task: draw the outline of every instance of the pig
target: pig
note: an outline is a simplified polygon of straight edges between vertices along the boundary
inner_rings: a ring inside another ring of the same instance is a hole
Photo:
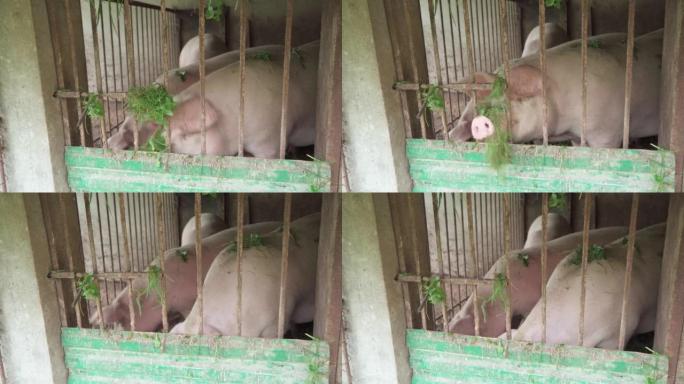
[[[583,346],[610,349],[618,349],[623,290],[626,266],[627,241],[620,239],[604,247],[605,260],[594,260],[588,264],[586,275],[586,297]],[[626,314],[626,340],[635,334],[650,332],[655,329],[658,293],[666,226],[662,223],[641,230],[636,233],[632,280]],[[547,327],[546,343],[550,345],[578,345],[581,280],[581,267],[572,261],[573,256],[569,255],[563,259],[554,271],[547,284]],[[513,335],[514,340],[540,342],[543,330],[541,319],[541,302],[538,302]]]
[[[136,122],[132,115],[127,115],[123,122],[119,127],[117,133],[111,136],[108,140],[108,147],[115,150],[122,150],[134,147],[134,131],[137,124],[139,131],[139,142],[144,145],[158,127],[147,122]],[[169,94],[174,96],[193,85],[199,81],[199,64],[194,64],[167,71],[166,75],[162,74],[154,82],[161,85],[165,84],[165,76],[166,78],[166,89]],[[239,50],[234,50],[217,56],[205,61],[205,73],[208,75],[221,68],[233,63],[238,62],[240,58],[240,54]],[[273,57],[282,57],[284,51],[284,47],[280,45],[265,45],[246,49],[245,55],[247,59],[251,60],[258,56],[269,55]]]
[[[257,158],[277,158],[279,154],[283,67],[281,59],[273,58],[269,60],[256,59],[249,61],[246,69],[245,92],[248,98],[245,103],[244,150]],[[239,81],[240,77],[239,64],[234,63],[214,72],[207,77],[206,90],[206,154],[211,155],[232,156],[238,154],[238,122],[240,91]],[[316,94],[319,41],[301,46],[293,59],[290,78],[288,120],[286,124],[288,144],[297,147],[312,145],[315,138]],[[177,104],[176,110],[169,120],[169,127],[171,134],[171,152],[187,154],[200,154],[201,148],[200,85],[195,84],[177,95],[174,99]]]
[[[242,260],[242,329],[238,334],[236,308],[238,297],[237,293],[236,254],[235,249],[225,248],[214,261],[206,277],[204,284],[203,317],[203,328],[199,324],[200,315],[197,302],[186,320],[173,328],[171,333],[193,335],[199,334],[272,338],[277,337],[281,261],[282,231],[275,231],[262,237],[263,244],[244,249]],[[313,321],[315,300],[316,266],[320,220],[320,214],[313,214],[291,222],[290,235],[288,281],[286,292],[285,321],[285,330],[289,329],[290,325]]]
[[[586,144],[591,147],[616,148],[622,145],[623,127],[626,44],[626,35],[618,33],[592,37],[588,51],[588,121],[586,133]],[[547,62],[548,132],[550,142],[572,140],[575,144],[579,141],[582,124],[581,41],[575,40],[547,50]],[[659,30],[637,38],[635,44],[630,138],[639,138],[657,135],[660,123],[659,107],[661,60],[663,37],[663,31]],[[541,139],[543,122],[542,77],[537,54],[512,61],[506,94],[509,100],[512,124],[510,131],[513,143],[523,143]],[[449,134],[450,140],[463,141],[485,132],[484,137],[489,136],[493,130],[488,121],[479,119],[477,124],[471,124],[476,116],[475,102],[471,100],[455,127]],[[484,73],[475,73],[475,82],[490,84],[494,82],[495,76]],[[480,101],[489,95],[490,91],[480,91],[477,96]]]
[[[569,234],[571,229],[570,225],[566,218],[558,213],[550,212],[547,217],[547,240],[549,241],[565,235]],[[542,216],[538,216],[530,226],[523,249],[526,249],[534,247],[541,247],[543,238],[542,225]]]
[[[488,279],[495,279],[497,274],[505,272],[506,262],[510,267],[510,279],[509,283],[511,292],[510,303],[512,316],[526,316],[538,302],[541,295],[541,248],[539,244],[531,248],[514,251],[498,259],[484,277]],[[480,335],[486,337],[499,337],[506,329],[505,309],[501,301],[497,300],[486,305],[486,320],[481,308],[477,308],[480,315]],[[577,232],[547,242],[548,255],[547,262],[547,277],[553,272],[555,267],[567,254],[582,244],[583,232]],[[449,323],[449,331],[461,334],[475,335],[474,306],[474,299],[472,295]],[[624,227],[607,227],[590,231],[589,238],[591,243],[600,245],[607,244],[618,238],[626,235],[629,231]],[[477,291],[480,304],[493,293],[491,286],[478,286]]]
[[[199,36],[195,36],[188,41],[183,47],[179,56],[179,67],[185,67],[191,65],[200,63],[200,45]],[[205,33],[205,59],[209,59],[224,53],[228,51],[223,41],[218,37],[209,33]]]
[[[215,214],[207,213],[202,213],[200,216],[200,238],[203,239],[218,232],[225,230],[227,226],[223,220]],[[193,216],[186,224],[183,229],[181,237],[181,246],[188,245],[196,243],[196,236],[195,217]]]
[[[554,23],[545,23],[545,47],[548,49],[559,45],[568,41],[567,32],[560,26]],[[540,50],[540,27],[536,26],[529,34],[525,42],[523,52],[521,57],[525,57],[538,54]]]
[[[186,317],[190,311],[196,298],[196,271],[195,244],[191,244],[168,250],[163,254],[166,276],[166,301],[169,312],[174,312]],[[134,304],[136,319],[136,331],[154,331],[159,329],[162,324],[161,305],[156,294],[147,295],[141,294],[140,309]],[[231,228],[202,239],[202,268],[205,276],[216,256],[230,243],[236,240],[237,228]],[[126,330],[130,330],[130,318],[128,302],[128,294],[130,286],[119,293],[113,302],[103,308],[104,325],[111,327],[120,327]],[[246,236],[252,233],[262,234],[270,232],[278,228],[282,224],[277,222],[264,222],[245,226],[244,231]],[[148,283],[146,276],[134,279],[132,285],[134,299],[144,291]],[[101,322],[97,313],[91,317],[91,324],[97,325]],[[159,261],[155,260],[150,264],[158,267]]]

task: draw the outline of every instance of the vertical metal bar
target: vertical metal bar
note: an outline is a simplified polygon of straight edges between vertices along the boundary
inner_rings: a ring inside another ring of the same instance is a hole
[[[586,146],[586,133],[588,122],[588,107],[587,103],[588,81],[587,64],[588,66],[588,41],[589,33],[588,29],[589,19],[589,9],[588,0],[581,0],[581,55],[582,91],[582,115],[581,138],[581,146]]]
[[[585,314],[586,292],[586,273],[588,262],[589,240],[589,236],[591,213],[592,200],[593,196],[592,194],[586,194],[584,203],[583,232],[582,258],[581,273],[580,309],[579,318],[579,326],[578,345],[582,347],[584,339],[584,324]]]
[[[100,24],[100,31],[102,38],[102,43],[103,47],[102,54],[102,64],[104,71],[104,89],[107,94],[110,90],[109,83],[109,76],[107,52],[107,41],[105,31],[105,23],[103,18]],[[106,102],[107,130],[111,132],[112,122],[112,113],[111,102]],[[104,15],[104,7],[103,0],[100,0],[99,3],[100,8],[100,12]],[[110,18],[110,34],[109,32],[110,41],[114,41],[113,40],[111,29],[111,15]],[[108,2],[109,10],[111,10],[111,3]],[[113,53],[113,44],[109,44],[112,48]],[[115,102],[115,113],[116,111],[116,104]],[[108,11],[110,15],[112,14]]]
[[[474,227],[473,200],[473,194],[467,194],[466,197],[467,221],[469,238],[469,243],[471,263],[473,264],[474,272],[470,277],[477,278],[481,275],[480,274],[479,268],[477,260]],[[473,310],[475,322],[475,335],[480,336],[480,318],[478,300],[477,287],[476,285],[473,293],[474,301],[474,306]],[[467,274],[467,267],[466,272]]]
[[[198,11],[199,15],[199,35],[200,57],[199,67],[200,85],[201,115],[201,154],[206,154],[206,80],[205,57],[206,53],[205,40],[206,20],[205,15],[205,0],[199,0],[199,7]]]
[[[166,247],[165,230],[162,216],[163,212],[162,201],[163,195],[155,194],[154,196],[157,220],[157,227],[159,240],[157,244],[159,245],[158,253],[159,266],[161,274],[160,279],[161,300],[162,328],[164,333],[167,333],[169,330],[168,313],[166,297],[166,286],[165,263],[165,251]],[[199,227],[196,228],[196,233],[200,232]]]
[[[445,13],[444,9],[444,5],[447,1],[439,1],[439,6],[441,29],[441,39],[444,55],[444,72],[446,79],[447,84],[450,83],[449,65],[448,54],[448,50],[446,40],[446,26],[444,21]],[[451,92],[444,92],[447,94],[444,96],[445,104],[447,123],[453,120],[452,96]]]
[[[132,272],[131,254],[130,253],[128,237],[126,228],[127,226],[125,208],[124,193],[118,194],[119,214],[119,219],[122,226],[123,241],[123,245],[126,265],[125,268],[127,272]],[[128,299],[131,331],[135,331],[135,314],[133,298],[133,289],[128,289]],[[128,278],[128,286],[133,288],[133,278]]]
[[[510,194],[503,194],[504,204],[504,254],[506,257],[510,254],[511,248],[511,236],[510,231],[511,219],[511,209]],[[511,324],[512,318],[510,301],[511,303],[510,270],[510,265],[507,258],[505,265],[506,287],[506,295],[507,299],[505,302],[506,330],[506,336],[507,340],[511,340]]]
[[[199,315],[199,331],[202,335],[204,330],[203,325],[204,320],[203,313],[204,306],[203,299],[203,248],[201,242],[201,219],[202,207],[201,194],[197,192],[194,197],[194,209],[195,231],[195,242],[196,264],[196,282],[197,296],[196,303]]]
[[[161,9],[162,27],[161,31],[162,35],[162,43],[163,57],[162,61],[163,65],[162,71],[163,71],[163,86],[168,89],[168,74],[170,67],[169,36],[169,25],[168,14],[166,6],[166,0],[161,0]],[[166,131],[166,142],[170,144],[167,146],[167,151],[171,152],[171,132],[170,127]],[[204,67],[200,70],[203,71]],[[202,48],[203,50],[203,43]]]
[[[435,18],[436,14],[436,10],[434,6],[434,0],[428,0],[429,8],[429,14],[431,26],[431,36],[433,48],[433,53],[435,64],[437,80],[437,86],[441,86],[443,84],[442,79],[442,71],[440,59],[439,54],[439,48],[437,38],[436,25]],[[443,130],[444,140],[448,140],[448,133],[445,109],[443,107],[440,111],[440,116]]]
[[[105,100],[100,96],[102,92],[102,72],[100,64],[99,43],[99,39],[97,27],[97,15],[93,1],[91,1],[89,7],[93,40],[94,62],[96,86],[98,95],[100,102],[104,104]],[[106,149],[108,148],[107,139],[107,135],[104,122],[104,114],[100,119],[100,131],[102,146],[102,148]]]
[[[440,288],[444,291],[444,284],[442,280],[444,274],[443,267],[443,251],[441,241],[441,235],[438,210],[439,212],[439,203],[438,194],[432,194],[433,214],[434,223],[435,229],[436,248],[437,252],[438,272],[440,277]],[[441,309],[443,321],[443,330],[447,330],[449,322],[447,314],[446,305],[445,301],[442,301],[441,305]]]
[[[93,275],[98,273],[95,246],[94,241],[95,241],[92,222],[91,207],[91,195],[85,192],[84,197],[85,212],[86,218],[86,222],[88,237],[88,243]],[[96,307],[100,323],[99,322],[100,329],[104,329],[104,319],[102,309],[102,301],[100,295],[96,299]],[[99,286],[99,282],[95,283]]]
[[[411,21],[411,16],[409,12],[408,5],[410,0],[403,0],[403,8],[406,25],[408,29],[409,43],[408,41],[409,51],[409,55],[411,62],[411,68],[413,77],[412,81],[419,84],[419,77],[417,63],[415,55],[415,49],[413,36],[413,30]],[[419,118],[421,128],[421,132],[422,138],[427,139],[427,126],[424,118]],[[422,109],[421,108],[421,100],[420,93],[419,91],[416,98],[418,106],[418,110]]]
[[[285,321],[286,295],[288,284],[289,252],[289,245],[292,201],[292,194],[285,194],[284,199],[283,224],[282,235],[282,250],[281,269],[280,280],[279,299],[277,331],[278,338],[283,338],[285,331]]]
[[[548,104],[546,88],[546,38],[545,33],[546,29],[545,25],[546,21],[546,8],[544,0],[539,0],[539,36],[540,41],[539,45],[540,51],[540,67],[542,74],[541,78],[542,82],[542,96],[543,106],[542,110],[543,114],[542,126],[543,130],[543,145],[548,146]]]
[[[55,60],[57,82],[57,86],[62,90],[65,86],[64,73],[62,53],[60,48],[59,29],[59,25],[56,19],[56,13],[48,8],[48,14],[50,27],[50,31],[53,48],[53,52]],[[63,128],[63,133],[65,136],[65,141],[71,143],[70,130],[70,123],[68,113],[68,105],[66,99],[60,99],[60,106]]]
[[[62,225],[64,228],[64,233],[65,249],[68,262],[68,267],[70,272],[75,272],[74,267],[73,251],[71,245],[69,233],[68,219],[64,200],[69,195],[61,194],[59,196],[59,203],[62,219]],[[82,315],[80,311],[80,305],[77,304],[75,312],[78,328],[83,328]],[[75,299],[80,303],[81,297],[76,287],[76,283],[75,279],[71,279],[72,290]]]
[[[411,232],[412,238],[411,242],[413,246],[412,252],[414,265],[416,266],[416,273],[419,277],[423,278],[423,273],[419,256],[419,253],[417,241],[417,236],[414,230]],[[422,306],[421,311],[421,329],[427,329],[427,312],[425,306]],[[411,218],[415,218],[416,216],[414,211],[413,204],[408,204],[409,214]],[[418,289],[419,297],[420,302],[423,303],[424,299],[423,289]]]
[[[510,79],[510,65],[509,61],[510,55],[509,39],[508,20],[508,15],[507,0],[499,0],[499,6],[501,13],[501,47],[503,54],[503,61],[504,73],[506,80]],[[510,104],[508,100],[506,100],[507,108],[506,107],[507,125],[507,129],[510,131],[512,127],[511,123],[512,121]],[[504,202],[508,201],[510,202],[508,197],[504,196]],[[509,210],[510,206],[508,206]]]
[[[285,48],[283,59],[283,74],[282,97],[281,117],[280,138],[280,150],[279,155],[281,159],[285,158],[287,142],[288,109],[289,94],[292,39],[293,15],[293,0],[287,0],[286,26],[285,31]]]
[[[67,37],[68,35],[70,53],[72,68],[72,74],[74,82],[74,87],[77,92],[81,92],[80,79],[77,63],[78,63],[76,56],[76,46],[74,38],[74,26],[76,22],[73,20],[71,8],[71,0],[66,0],[64,3],[65,11],[67,18],[66,22],[67,26]],[[80,144],[84,147],[86,146],[85,127],[85,122],[79,126],[80,138]],[[75,99],[77,107],[77,115],[83,112],[81,98],[79,97]],[[79,19],[78,25],[81,24]]]
[[[242,263],[244,239],[244,195],[238,192],[237,197],[237,242],[237,266],[236,270],[237,278],[237,290],[238,294],[237,303],[236,319],[237,327],[237,336],[241,336],[242,332]],[[244,4],[240,5],[244,7]]]
[[[542,194],[542,236],[541,259],[541,294],[542,330],[542,335],[541,340],[542,344],[546,343],[547,327],[547,291],[546,287],[548,271],[548,212],[549,214],[548,194]]]
[[[135,68],[135,61],[133,45],[132,22],[132,17],[130,0],[124,0],[124,17],[125,29],[126,45],[127,67],[128,89],[136,85]],[[139,147],[139,129],[136,123],[135,125],[134,134],[134,147],[137,151]]]
[[[625,347],[626,341],[626,333],[627,309],[629,302],[629,292],[631,288],[632,275],[635,245],[635,235],[636,231],[639,202],[639,194],[636,193],[632,195],[632,202],[630,216],[630,221],[627,245],[625,278],[624,281],[622,306],[621,309],[621,314],[618,349],[623,350]]]
[[[471,18],[470,7],[469,5],[471,0],[463,0],[463,10],[464,24],[466,44],[467,49],[468,59],[469,76],[472,76],[474,82],[474,75],[476,71],[474,53],[473,43],[473,38],[471,28]],[[471,94],[471,98],[477,104],[477,92],[473,91]]]
[[[246,9],[247,5],[245,0],[239,0],[237,4],[239,5],[240,39],[240,98],[239,107],[238,130],[238,157],[244,157],[244,140],[245,96],[246,91],[245,87],[246,67],[247,24],[246,15]]]
[[[628,150],[629,144],[630,121],[631,109],[631,100],[632,92],[634,57],[635,31],[635,14],[636,0],[629,0],[628,15],[628,32],[627,43],[626,66],[625,93],[624,121],[623,126],[623,148]]]
[[[459,254],[458,249],[459,239],[463,239],[463,236],[458,236],[458,229],[456,205],[456,194],[451,192],[452,208],[452,214],[454,225],[455,247],[454,245],[455,257],[455,262],[456,276],[460,278]],[[456,286],[457,290],[459,307],[462,300],[461,285]],[[452,283],[452,290],[454,285]]]
[[[446,249],[447,255],[446,259],[447,277],[452,277],[452,268],[451,263],[452,257],[450,237],[450,229],[448,204],[448,200],[449,194],[443,194],[444,206],[443,214],[445,223],[445,229]],[[448,284],[448,289],[447,293],[448,301],[447,300],[449,311],[452,311],[454,306],[453,291],[453,284]],[[444,331],[448,331],[448,327],[446,325]]]
[[[44,217],[46,234],[48,240],[49,248],[50,262],[52,270],[59,270],[60,268],[59,260],[56,253],[56,241],[54,231],[54,222],[51,216],[50,211],[43,203],[41,198],[41,203]],[[55,281],[55,285],[59,306],[60,324],[64,327],[69,327],[66,311],[66,304],[64,296],[64,289],[62,284]]]

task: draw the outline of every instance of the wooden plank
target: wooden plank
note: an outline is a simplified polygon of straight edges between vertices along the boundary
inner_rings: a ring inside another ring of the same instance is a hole
[[[98,148],[66,147],[66,157],[69,185],[73,191],[102,192],[242,192],[326,192],[330,190],[330,165],[320,161],[302,161],[210,156],[203,156],[125,151],[114,152]]]
[[[674,188],[674,155],[668,151],[631,150],[556,146],[511,145],[512,162],[497,171],[488,164],[485,151],[486,145],[471,142],[463,143],[410,139],[407,143],[407,152],[415,192],[431,191],[496,192],[672,192]]]
[[[419,330],[407,330],[407,342],[410,353],[410,363],[413,370],[413,383],[565,383],[640,383],[665,383],[667,378],[667,356],[567,346],[549,346],[538,344],[442,333]]]
[[[211,336],[194,336],[118,331],[104,331],[73,328],[63,328],[62,341],[65,353],[65,359],[69,372],[69,383],[102,383],[114,380],[118,383],[257,383],[261,382],[276,383],[327,383],[329,349],[326,343],[318,341]]]

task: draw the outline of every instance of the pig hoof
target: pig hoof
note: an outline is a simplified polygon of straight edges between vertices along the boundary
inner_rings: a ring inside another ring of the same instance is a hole
[[[473,138],[478,141],[484,140],[494,134],[495,127],[492,121],[488,118],[484,116],[478,116],[473,119],[471,126],[471,130]]]

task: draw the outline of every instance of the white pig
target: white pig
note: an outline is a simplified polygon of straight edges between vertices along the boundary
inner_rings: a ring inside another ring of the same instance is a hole
[[[622,144],[623,129],[626,41],[626,34],[615,33],[592,37],[588,51],[588,119],[586,138],[589,147],[617,148]],[[582,124],[582,95],[580,41],[576,40],[548,50],[547,61],[548,132],[550,141],[566,141],[579,142]],[[637,138],[657,135],[660,123],[659,105],[662,44],[662,30],[636,38],[634,63],[630,137]],[[509,99],[512,118],[511,136],[513,142],[519,143],[542,139],[542,75],[537,54],[512,62],[506,95]],[[476,116],[475,102],[471,99],[455,128],[448,134],[452,140],[463,141],[486,130],[481,124],[487,124],[485,120],[477,119],[478,124],[471,124]],[[495,76],[484,73],[475,73],[476,83],[494,83]],[[478,92],[480,102],[488,95],[490,91]]]
[[[538,245],[531,248],[514,251],[498,259],[484,277],[488,279],[495,279],[499,273],[505,273],[505,265],[509,263],[511,292],[510,303],[512,316],[526,316],[538,301],[541,296],[541,249]],[[499,299],[485,305],[486,314],[478,307],[480,318],[480,335],[486,337],[497,337],[506,331],[505,308]],[[547,277],[551,274],[558,263],[571,251],[575,250],[582,242],[583,232],[577,232],[547,242],[548,255],[547,262]],[[471,335],[475,335],[474,304],[474,297],[471,296],[452,320],[449,325],[450,332]],[[627,235],[627,228],[621,227],[608,227],[590,231],[589,238],[592,243],[601,245],[609,243],[622,236]],[[479,286],[477,290],[480,306],[492,293],[492,286]]]
[[[166,278],[166,301],[169,312],[176,312],[185,317],[190,311],[196,299],[196,270],[195,243],[168,250],[164,254]],[[156,331],[162,324],[161,306],[157,294],[153,293],[148,295],[142,294],[148,285],[148,280],[146,276],[133,279],[133,299],[140,295],[140,308],[134,303],[137,331]],[[236,239],[237,231],[235,227],[217,233],[202,240],[202,261],[203,273],[205,276],[212,262],[225,247]],[[130,319],[128,299],[129,286],[119,293],[113,302],[103,308],[104,324],[108,326],[120,326],[124,329],[130,329]],[[264,222],[245,226],[244,231],[245,235],[252,233],[262,234],[270,232],[278,228],[281,224],[277,222]],[[95,325],[99,323],[99,317],[96,312],[90,322]],[[158,266],[158,260],[156,259],[150,264]]]
[[[223,220],[215,214],[207,213],[202,213],[200,216],[200,238],[203,239],[218,232],[225,230],[227,226]],[[195,244],[196,240],[196,234],[195,217],[193,216],[186,224],[182,230],[181,241],[181,246],[192,244]]]
[[[241,265],[242,275],[242,321],[241,336],[273,338],[277,336],[277,329],[280,283],[282,231],[275,231],[262,237],[263,244],[244,249]],[[292,222],[290,236],[288,280],[286,291],[285,324],[286,330],[293,324],[313,321],[315,297],[316,266],[320,220],[320,214],[313,214]],[[236,310],[238,301],[236,251],[232,249],[224,249],[214,261],[204,281],[203,320],[202,334],[233,336],[238,335],[237,314]],[[199,309],[196,303],[186,321],[175,326],[171,332],[175,334],[199,334]]]
[[[586,276],[586,297],[583,346],[610,349],[618,348],[623,291],[626,263],[627,243],[623,238],[604,247],[605,260],[594,260],[588,264]],[[626,340],[635,334],[653,331],[655,326],[660,275],[666,228],[664,223],[640,230],[636,234],[635,249],[631,288],[628,293],[629,298],[626,316]],[[571,254],[561,262],[549,279],[547,286],[547,344],[578,345],[581,280],[581,266],[574,262]],[[514,334],[513,339],[540,343],[542,334],[541,309],[541,302],[538,302]]]
[[[547,49],[557,46],[568,41],[567,32],[560,26],[554,23],[545,23],[545,45]],[[521,57],[525,57],[539,53],[540,49],[540,27],[536,26],[529,34],[526,40]]]
[[[569,223],[565,217],[555,212],[550,212],[547,217],[547,242],[570,233],[571,228]],[[535,247],[541,247],[543,239],[542,224],[542,216],[539,216],[534,220],[530,226],[523,249]]]
[[[179,56],[179,67],[183,67],[200,63],[200,45],[199,36],[195,36],[188,41],[183,47]],[[209,33],[205,33],[205,59],[209,59],[224,53],[228,51],[228,50],[223,41],[218,37]]]

